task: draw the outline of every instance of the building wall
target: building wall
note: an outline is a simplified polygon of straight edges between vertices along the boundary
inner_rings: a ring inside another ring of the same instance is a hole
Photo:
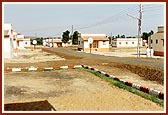
[[[98,48],[93,48],[93,43],[91,49],[93,51],[109,51],[109,41],[104,41],[106,42],[100,41],[98,41]],[[90,51],[90,46],[88,42],[89,41],[84,41],[84,51],[86,52]]]
[[[152,34],[151,39],[152,40],[151,47],[152,47],[154,51],[154,55],[161,55],[164,51],[164,37],[163,33],[157,33],[153,35]],[[162,52],[162,53],[161,54],[161,52]]]
[[[24,49],[24,43],[22,39],[20,42],[19,40],[19,44],[18,49]]]
[[[99,41],[98,44],[98,48],[109,48],[109,41]]]
[[[104,50],[105,51],[109,50],[109,41],[105,40],[100,40],[102,39],[97,37],[103,37],[101,36],[106,37],[106,35],[104,34],[81,34],[80,36],[79,34],[78,41],[78,48],[79,50],[83,50],[86,51],[86,52],[90,50],[90,44],[88,42],[87,38],[92,37],[93,38],[93,42],[91,46],[92,48],[91,49],[95,51],[99,51]]]
[[[90,48],[90,43],[89,45],[88,41],[84,41],[84,48]]]
[[[4,24],[3,28],[4,30],[8,30],[8,33],[9,37],[3,37],[3,46],[4,54],[4,58],[12,58],[13,54],[13,31],[12,24]]]
[[[87,41],[85,41],[80,37],[78,37],[78,47],[79,49],[83,49],[85,47],[90,47],[86,45],[86,46],[83,45],[88,43],[84,43]]]
[[[138,38],[119,38],[112,40],[112,47],[137,47],[138,42]],[[142,46],[142,38],[140,41],[140,46]]]
[[[24,44],[24,48],[27,48],[31,46],[31,42],[30,39],[24,39],[23,44]]]
[[[149,47],[152,47],[154,51],[154,55],[163,56],[164,54],[164,44],[165,46],[164,42],[165,44],[164,31],[164,27],[160,26],[162,27],[158,27],[158,32],[157,32],[148,39]]]
[[[10,38],[4,38],[3,48],[4,46],[3,51],[4,49],[4,58],[11,58],[12,57],[11,52],[11,45],[8,45],[12,43],[11,42]]]

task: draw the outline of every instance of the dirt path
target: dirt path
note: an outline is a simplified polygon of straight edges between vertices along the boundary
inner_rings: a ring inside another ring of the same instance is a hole
[[[5,73],[5,103],[10,103],[29,102],[42,100],[46,100],[58,111],[162,111],[164,108],[148,100],[142,98],[127,91],[123,90],[111,85],[94,75],[85,71],[80,70],[76,69],[62,69],[64,70],[59,70],[47,72],[27,72],[9,73]]]

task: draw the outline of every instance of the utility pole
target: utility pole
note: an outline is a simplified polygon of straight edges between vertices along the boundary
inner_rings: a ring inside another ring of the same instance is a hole
[[[111,33],[110,37],[111,35],[110,39],[110,43],[109,43],[111,47],[112,45],[112,31]]]
[[[132,16],[128,14],[127,15],[133,18],[138,20],[138,37],[137,50],[137,57],[140,57],[140,47],[141,35],[141,31],[142,27],[141,29],[142,15],[142,4],[140,4],[139,7],[139,18]]]
[[[141,34],[141,29],[142,15],[142,5],[141,3],[139,7],[140,7],[139,13],[138,24],[138,40],[137,53],[137,57],[140,57],[140,48]]]

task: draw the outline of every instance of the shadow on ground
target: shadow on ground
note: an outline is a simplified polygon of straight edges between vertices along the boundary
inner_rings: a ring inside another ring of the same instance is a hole
[[[37,101],[31,102],[19,103],[15,103],[5,104],[4,106],[4,110],[7,111],[56,111],[56,109],[46,100],[42,101]]]

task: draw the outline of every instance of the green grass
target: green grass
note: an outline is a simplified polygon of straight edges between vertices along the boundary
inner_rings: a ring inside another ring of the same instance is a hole
[[[128,91],[132,93],[142,97],[156,103],[161,106],[163,107],[164,105],[164,100],[162,100],[152,95],[148,94],[136,89],[126,85],[121,82],[117,81],[105,76],[105,75],[99,73],[92,70],[81,68],[81,70],[84,70],[89,72],[101,78],[110,83],[115,85],[116,86],[120,88]]]

